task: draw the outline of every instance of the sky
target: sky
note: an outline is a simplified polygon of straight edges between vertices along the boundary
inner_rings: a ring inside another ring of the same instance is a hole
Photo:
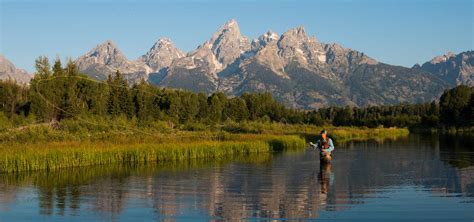
[[[252,39],[270,30],[281,34],[289,29],[299,26],[304,26],[307,33],[326,43],[337,43],[343,46],[360,51],[373,58],[385,63],[410,67],[417,63],[421,64],[437,56],[450,51],[456,53],[474,49],[474,0],[300,0],[166,0],[145,1],[121,0],[0,0],[0,52],[18,67],[33,73],[35,59],[42,54],[53,60],[58,57],[62,59],[74,59],[106,40],[112,40],[129,59],[133,60],[146,53],[160,37],[169,37],[182,51],[190,51],[210,38],[215,31],[227,21],[233,18],[237,20],[242,34]]]

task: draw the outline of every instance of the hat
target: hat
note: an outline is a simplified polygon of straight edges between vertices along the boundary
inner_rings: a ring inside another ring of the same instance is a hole
[[[326,129],[321,129],[323,130],[319,133],[322,134],[327,134],[327,133]]]

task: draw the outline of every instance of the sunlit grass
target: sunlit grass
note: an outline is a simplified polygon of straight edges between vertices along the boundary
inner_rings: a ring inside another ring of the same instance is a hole
[[[319,126],[301,124],[297,125],[278,123],[248,122],[235,123],[231,122],[203,127],[194,127],[195,131],[186,130],[179,126],[172,126],[165,122],[155,122],[146,127],[140,127],[133,121],[115,121],[113,126],[108,127],[101,124],[86,123],[79,121],[70,120],[62,123],[61,129],[52,129],[46,124],[39,124],[24,128],[7,130],[0,133],[0,172],[12,172],[44,169],[49,170],[71,167],[94,165],[106,165],[116,163],[156,163],[170,161],[181,161],[187,159],[220,159],[226,156],[246,155],[282,151],[303,149],[307,142],[316,140],[321,129],[325,128],[337,144],[352,140],[358,140],[373,139],[380,140],[408,135],[408,129],[402,128],[378,128]],[[113,119],[106,119],[100,121],[112,124]]]
[[[118,163],[154,163],[177,160],[196,159],[219,159],[229,156],[247,155],[277,151],[301,149],[305,148],[306,144],[305,140],[298,136],[290,136],[255,135],[253,136],[227,135],[228,138],[221,138],[214,140],[186,142],[181,142],[149,143],[151,142],[139,143],[119,144],[112,142],[61,142],[39,143],[27,145],[17,144],[11,144],[0,146],[0,172],[11,172],[37,170],[51,170],[69,167],[75,167],[93,165],[106,165]]]
[[[126,176],[134,175],[153,176],[158,172],[178,172],[190,169],[206,168],[212,166],[223,166],[230,163],[255,164],[266,164],[270,163],[273,157],[271,153],[259,153],[256,155],[237,155],[229,156],[211,161],[204,159],[191,159],[184,161],[170,161],[155,163],[146,163],[148,164],[139,163],[121,164],[117,163],[108,165],[88,166],[68,168],[59,169],[52,171],[41,170],[35,171],[24,171],[12,173],[0,173],[0,186],[18,186],[24,184],[32,183],[41,187],[54,187],[68,185],[81,185],[86,184],[99,178]]]

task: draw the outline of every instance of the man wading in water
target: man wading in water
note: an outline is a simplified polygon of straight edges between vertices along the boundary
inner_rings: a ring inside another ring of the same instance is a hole
[[[334,145],[332,139],[328,137],[327,136],[327,132],[324,128],[321,132],[321,139],[319,139],[316,143],[316,144],[311,143],[311,145],[315,148],[319,149],[320,153],[320,158],[322,161],[329,162],[331,159],[331,153],[334,149]]]

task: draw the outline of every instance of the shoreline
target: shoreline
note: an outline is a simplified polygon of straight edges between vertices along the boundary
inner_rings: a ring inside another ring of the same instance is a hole
[[[108,133],[100,132],[91,132],[85,137],[81,134],[41,127],[32,131],[24,130],[0,144],[0,173],[12,173],[22,171],[47,170],[53,170],[71,167],[77,167],[99,165],[154,162],[159,163],[169,161],[182,161],[192,159],[202,159],[215,160],[230,156],[237,156],[293,150],[297,151],[306,149],[308,142],[316,139],[322,127],[303,125],[271,124],[258,124],[260,128],[260,133],[232,133],[225,131],[211,131],[195,131],[173,130],[169,132],[159,132],[148,129],[151,133],[146,135],[129,132],[112,131]],[[371,128],[339,127],[327,126],[326,128],[337,144],[355,140],[381,140],[407,136],[410,132],[405,128]]]
[[[193,142],[139,143],[119,144],[108,141],[106,142],[79,142],[75,141],[63,142],[44,142],[30,145],[12,144],[0,147],[0,173],[12,173],[22,171],[45,170],[53,170],[71,167],[78,167],[96,165],[121,164],[174,161],[182,161],[192,159],[219,159],[230,156],[247,155],[252,154],[276,152],[288,150],[296,150],[306,148],[306,143],[304,139],[298,136],[280,136],[258,135],[253,139],[249,138],[242,140],[231,139],[222,141],[214,140],[195,141]]]

